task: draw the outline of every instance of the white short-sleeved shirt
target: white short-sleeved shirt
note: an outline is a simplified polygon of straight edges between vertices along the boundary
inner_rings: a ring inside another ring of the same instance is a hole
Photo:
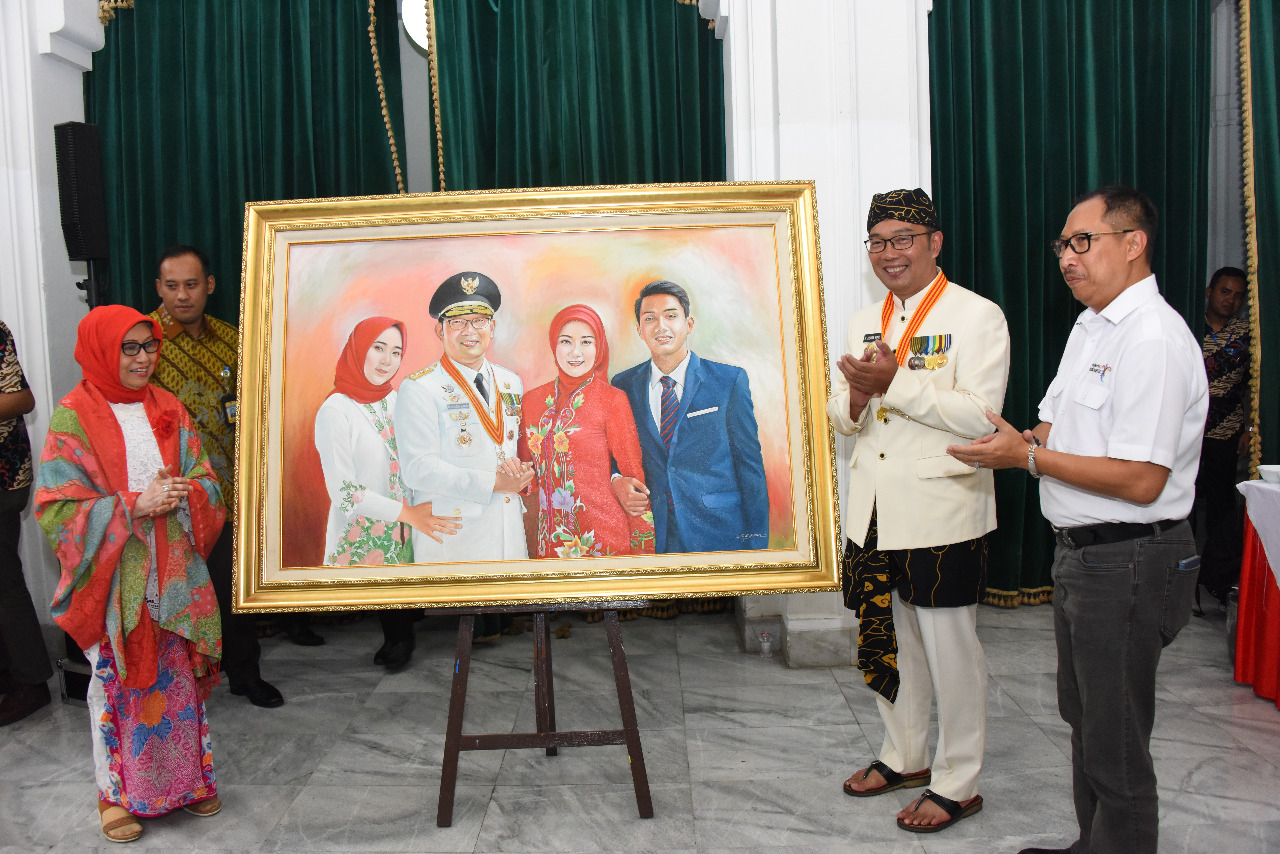
[[[1087,491],[1047,476],[1040,479],[1041,510],[1052,525],[1063,527],[1109,522],[1149,522],[1184,519],[1191,509],[1208,404],[1207,380],[1200,345],[1181,316],[1162,298],[1153,275],[1128,287],[1100,312],[1087,308],[1077,319],[1055,377],[1039,407],[1039,420],[1052,424],[1047,448],[1071,454],[1155,463],[1171,471],[1162,493],[1148,506]]]

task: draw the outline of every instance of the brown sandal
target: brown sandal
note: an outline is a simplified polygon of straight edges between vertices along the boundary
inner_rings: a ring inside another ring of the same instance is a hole
[[[99,801],[98,807],[100,818],[102,835],[109,841],[116,843],[127,843],[137,839],[143,834],[143,829],[137,818],[122,806]]]
[[[914,803],[911,812],[917,812],[926,799],[932,802],[946,812],[948,817],[941,822],[931,825],[920,825],[908,824],[899,818],[896,823],[901,830],[917,833],[932,833],[941,831],[961,820],[983,810],[983,799],[979,794],[964,802],[958,802],[926,789],[922,796]]]
[[[183,807],[184,811],[200,817],[207,817],[212,816],[218,813],[222,807],[221,802],[219,797],[215,795],[214,797],[194,803],[188,804]]]
[[[903,774],[893,770],[879,760],[873,760],[859,778],[856,772],[843,786],[845,793],[855,797],[871,797],[904,788],[913,788],[930,785],[931,779],[931,769]],[[874,788],[859,790],[850,785],[856,777],[859,782],[865,781],[873,769],[885,779],[885,784]]]

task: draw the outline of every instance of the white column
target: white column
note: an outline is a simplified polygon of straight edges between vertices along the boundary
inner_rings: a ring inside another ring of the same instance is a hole
[[[1217,0],[1212,19],[1211,82],[1213,94],[1209,146],[1207,264],[1203,285],[1207,286],[1209,276],[1218,268],[1229,265],[1244,268],[1246,257],[1243,188],[1243,151],[1237,4],[1232,0]]]
[[[726,128],[731,180],[816,180],[830,365],[846,350],[845,331],[850,314],[884,294],[862,249],[866,212],[872,193],[903,187],[930,187],[928,72],[928,16],[930,0],[700,0],[700,13],[714,22],[725,49]],[[785,655],[792,666],[837,664],[856,661],[856,618],[844,609],[838,593],[744,597],[740,613],[747,648],[755,647],[755,631],[780,622]],[[837,436],[837,473],[843,497],[849,442]]]
[[[36,456],[42,446],[52,409],[81,377],[71,353],[75,327],[88,309],[75,283],[87,276],[84,263],[69,263],[61,229],[57,187],[53,125],[66,121],[84,121],[83,74],[94,51],[102,46],[103,34],[94,0],[9,0],[0,4],[0,146],[4,167],[0,172],[0,315],[14,333],[24,371],[36,398],[36,410],[25,418]],[[59,572],[49,546],[28,509],[24,515],[21,550],[28,586],[42,621],[49,622],[48,606]]]

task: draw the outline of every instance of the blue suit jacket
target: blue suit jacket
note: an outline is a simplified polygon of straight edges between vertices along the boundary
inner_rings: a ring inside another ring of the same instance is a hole
[[[670,510],[666,496],[669,491],[680,534],[686,551],[701,552],[768,548],[769,503],[760,444],[747,375],[741,368],[698,358],[691,352],[670,451],[664,448],[649,405],[650,360],[617,374],[611,383],[627,394],[637,425],[647,486],[651,492],[657,552],[665,552]]]

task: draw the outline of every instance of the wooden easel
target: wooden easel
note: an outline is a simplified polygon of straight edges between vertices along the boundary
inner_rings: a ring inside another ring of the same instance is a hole
[[[646,607],[646,601],[491,607],[462,612],[459,621],[458,639],[442,767],[437,827],[451,827],[460,751],[514,748],[545,748],[547,756],[556,756],[560,746],[627,745],[640,818],[652,818],[654,813],[639,734],[634,702],[618,616],[618,608]],[[484,613],[532,613],[534,620],[534,668],[536,733],[463,734],[462,728],[472,646],[475,615]],[[623,727],[617,730],[561,732],[556,730],[550,637],[549,613],[553,611],[603,609]]]

